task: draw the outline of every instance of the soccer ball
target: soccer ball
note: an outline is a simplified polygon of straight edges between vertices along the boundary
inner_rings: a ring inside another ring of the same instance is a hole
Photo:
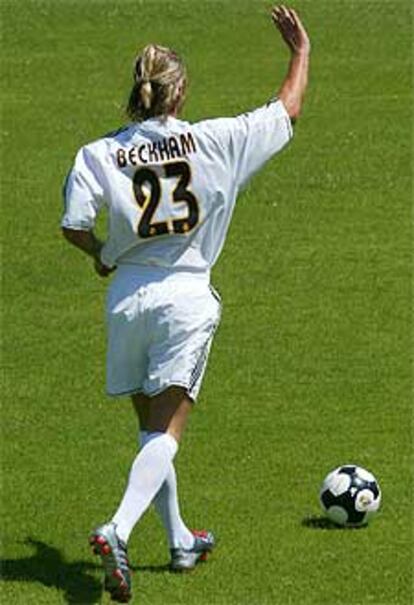
[[[356,465],[349,464],[337,468],[328,474],[323,482],[320,494],[320,502],[329,519],[339,526],[356,527],[366,525],[379,509],[381,498],[381,492],[378,482],[370,472]]]

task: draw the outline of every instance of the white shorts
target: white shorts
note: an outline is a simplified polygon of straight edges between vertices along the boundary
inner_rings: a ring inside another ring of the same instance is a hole
[[[219,297],[209,284],[209,276],[131,265],[120,265],[108,291],[107,304],[108,344],[107,361],[107,391],[110,396],[120,396],[141,392],[150,396],[156,395],[172,385],[184,386],[189,396],[195,401],[199,392],[215,330],[219,322],[221,307]]]

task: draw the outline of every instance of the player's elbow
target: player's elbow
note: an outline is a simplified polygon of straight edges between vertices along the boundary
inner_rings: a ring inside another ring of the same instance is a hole
[[[284,87],[279,94],[279,98],[282,102],[284,106],[286,111],[292,122],[295,122],[299,117],[301,113],[302,107],[302,95],[297,94],[288,87]]]
[[[302,108],[302,104],[301,100],[292,98],[288,100],[287,100],[285,104],[285,107],[288,114],[292,122],[293,123],[297,122],[296,121],[300,116]]]

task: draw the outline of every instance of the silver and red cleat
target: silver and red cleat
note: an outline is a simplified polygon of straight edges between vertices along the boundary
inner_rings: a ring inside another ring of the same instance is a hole
[[[89,536],[89,542],[93,549],[94,554],[100,555],[105,574],[105,588],[110,594],[113,601],[124,603],[129,602],[132,596],[131,587],[131,579],[127,554],[127,549],[125,543],[120,540],[116,533],[116,527],[112,522],[99,527]]]
[[[195,540],[193,547],[191,549],[177,548],[170,549],[171,556],[170,569],[177,572],[182,571],[191,571],[200,562],[206,561],[208,555],[213,549],[215,545],[215,540],[214,536],[211,532],[203,530],[192,530]]]

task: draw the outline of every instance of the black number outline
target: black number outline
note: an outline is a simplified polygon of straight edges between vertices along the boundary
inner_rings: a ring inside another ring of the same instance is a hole
[[[143,210],[138,226],[138,235],[143,238],[146,238],[169,233],[168,223],[164,222],[153,223],[151,220],[157,208],[161,198],[161,187],[159,179],[155,172],[147,168],[142,168],[135,172],[133,179],[133,187],[135,198],[139,207]],[[143,184],[147,184],[151,187],[149,194],[143,190]]]
[[[179,177],[178,182],[173,192],[173,200],[175,203],[186,202],[188,207],[188,216],[180,219],[175,219],[172,221],[174,233],[187,233],[193,229],[199,223],[199,204],[194,194],[187,188],[191,181],[191,170],[188,163],[183,161],[165,165],[165,171],[167,178]]]
[[[162,193],[160,178],[154,170],[146,167],[138,168],[133,177],[133,189],[136,202],[143,212],[138,224],[137,234],[144,239],[157,236],[171,234],[187,234],[196,227],[199,222],[199,205],[196,197],[188,188],[191,181],[191,168],[185,160],[166,164],[161,167],[164,171],[166,178],[178,178],[178,182],[172,192],[172,202],[177,203],[187,203],[188,213],[187,217],[158,222],[152,221],[161,199]],[[144,184],[149,185],[150,193],[146,192],[142,189]]]

